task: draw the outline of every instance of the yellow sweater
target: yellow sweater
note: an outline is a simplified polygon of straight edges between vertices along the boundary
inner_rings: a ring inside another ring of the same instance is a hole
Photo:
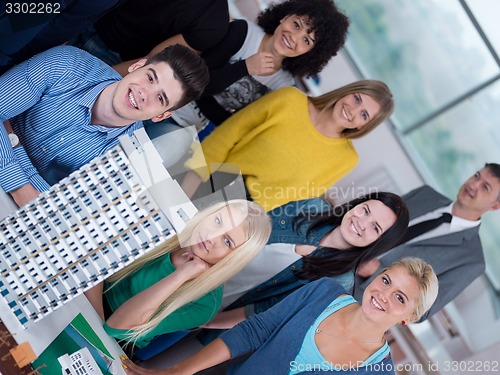
[[[320,196],[332,185],[354,168],[358,160],[358,155],[351,141],[343,138],[334,139],[324,136],[314,127],[309,116],[307,96],[296,88],[287,87],[268,94],[236,113],[218,127],[202,143],[203,154],[208,165],[212,163],[229,163],[239,167],[245,179],[245,184],[253,199],[268,211],[291,201]],[[185,165],[190,168],[197,168],[201,150],[198,150]],[[209,176],[196,171],[205,181]]]

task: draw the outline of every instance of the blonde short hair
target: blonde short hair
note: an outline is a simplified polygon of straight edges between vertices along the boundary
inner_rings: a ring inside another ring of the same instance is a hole
[[[431,265],[419,258],[407,257],[393,263],[382,271],[382,273],[395,267],[402,267],[406,269],[410,275],[416,279],[419,290],[419,294],[413,314],[415,321],[421,318],[431,307],[437,298],[439,286],[438,279]]]

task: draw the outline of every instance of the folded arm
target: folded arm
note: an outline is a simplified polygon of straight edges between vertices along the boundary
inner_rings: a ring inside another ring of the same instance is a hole
[[[233,150],[240,142],[251,142],[254,130],[266,122],[273,114],[276,109],[281,103],[275,99],[281,94],[273,92],[260,98],[243,109],[237,112],[214,130],[201,144],[194,152],[192,157],[185,163],[185,167],[197,173],[203,182],[209,179],[210,174],[221,168],[221,164],[225,163]],[[206,163],[210,168],[206,169],[201,168]],[[183,188],[186,187],[183,182]]]
[[[247,319],[245,312],[245,308],[243,307],[231,310],[219,312],[212,320],[203,326],[203,328],[214,329],[229,329],[233,327],[243,321]]]
[[[121,330],[130,330],[147,322],[160,305],[178,289],[182,285],[187,281],[194,278],[206,270],[209,266],[204,261],[191,254],[185,257],[185,262],[176,268],[174,272],[159,281],[126,301],[116,309],[106,322],[109,327]]]
[[[39,175],[36,169],[32,164],[22,146],[18,146],[13,149],[9,139],[8,133],[12,131],[8,120],[26,111],[39,102],[44,93],[57,79],[57,75],[45,65],[55,65],[50,60],[50,54],[45,53],[18,65],[0,77],[0,122],[5,125],[0,127],[0,184],[4,191],[9,192],[20,207],[38,195],[36,191],[44,191],[50,187]]]

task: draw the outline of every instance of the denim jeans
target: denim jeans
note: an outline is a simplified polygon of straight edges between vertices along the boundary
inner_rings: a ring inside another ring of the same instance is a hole
[[[68,41],[67,44],[77,47],[88,52],[93,55],[97,57],[109,65],[112,66],[122,62],[120,55],[114,51],[109,49],[104,42],[100,37],[94,27],[95,26],[90,26],[83,32]]]

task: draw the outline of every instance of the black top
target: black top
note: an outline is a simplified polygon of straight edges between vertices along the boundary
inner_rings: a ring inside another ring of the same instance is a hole
[[[209,68],[210,77],[210,81],[204,92],[204,96],[217,94],[239,79],[249,74],[246,65],[245,60],[241,60],[234,63],[229,62],[232,56],[236,54],[241,48],[245,41],[248,31],[248,23],[243,20],[233,20],[230,24],[226,35],[221,42],[201,55]]]
[[[206,88],[201,98],[196,101],[202,113],[217,126],[229,118],[232,115],[219,105],[212,95],[217,94],[244,76],[248,75],[248,72],[245,60],[241,60],[233,64],[228,61],[235,53],[239,51],[245,40],[248,30],[248,24],[242,20],[234,20],[229,26],[229,30],[223,40],[213,48],[202,55],[210,70],[210,82]]]
[[[193,48],[200,51],[205,51],[220,41],[228,31],[229,15],[227,0],[127,0],[127,1],[101,18],[95,25],[97,32],[109,48],[119,53],[123,60],[133,59],[147,55],[156,45],[177,34],[182,34],[187,43]]]
[[[239,51],[245,41],[248,30],[248,25],[246,21],[242,20],[235,20],[230,23],[228,32],[222,41],[213,48],[202,55],[210,70],[210,81],[204,92],[202,97],[196,101],[203,114],[216,125],[221,123],[232,115],[221,107],[212,96],[220,92],[239,79],[249,74],[246,66],[245,59],[231,64],[229,61],[231,57]]]

